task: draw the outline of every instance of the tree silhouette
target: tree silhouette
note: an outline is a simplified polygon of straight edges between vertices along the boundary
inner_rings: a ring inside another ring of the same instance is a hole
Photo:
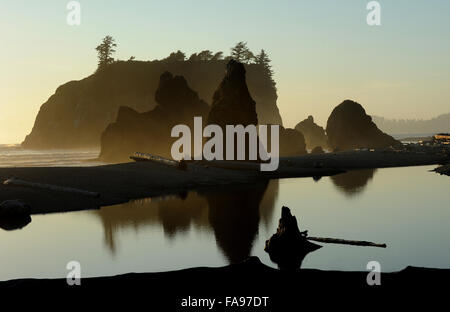
[[[177,52],[173,52],[164,60],[169,61],[184,61],[186,57],[184,53],[182,51],[178,50]]]
[[[263,74],[268,76],[272,82],[272,85],[275,89],[275,84],[276,84],[273,78],[274,73],[270,64],[271,61],[267,53],[266,53],[264,49],[262,49],[259,54],[255,55],[253,61],[254,59],[255,64],[260,65],[263,72]]]
[[[248,43],[240,41],[242,42],[238,42],[232,49],[231,47],[231,57],[235,60],[240,62],[244,62],[245,57],[248,52],[247,44]]]
[[[223,52],[219,51],[220,52],[215,53],[212,58],[213,61],[214,59],[214,61],[223,59]]]
[[[263,48],[260,53],[258,55],[254,56],[254,60],[255,64],[263,66],[263,67],[268,73],[271,77],[273,75],[273,71],[271,68],[270,62],[271,62],[270,58],[269,58],[267,53],[266,53]]]
[[[101,44],[96,47],[96,50],[98,54],[98,70],[102,69],[108,65],[114,62],[114,58],[111,56],[117,51],[113,48],[117,47],[117,45],[114,38],[108,35],[108,36],[104,37]]]
[[[212,59],[213,55],[213,53],[209,50],[206,50],[202,51],[197,55],[199,60],[202,61],[208,61]]]
[[[190,56],[188,60],[191,61],[213,61],[222,60],[223,58],[223,52],[220,51],[214,54],[213,53],[213,52],[209,50],[205,50],[198,53],[194,53]]]

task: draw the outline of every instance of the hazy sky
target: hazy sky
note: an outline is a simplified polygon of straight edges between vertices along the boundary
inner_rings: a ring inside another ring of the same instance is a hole
[[[278,103],[285,125],[291,127],[311,113],[322,126],[335,105],[348,98],[361,102],[368,113],[395,118],[429,118],[450,111],[450,0],[381,0],[381,26],[368,26],[366,20],[368,0],[316,0],[304,1],[226,0],[157,1],[81,0],[81,26],[70,26],[66,24],[67,0],[0,0],[0,143],[21,142],[30,131],[39,108],[60,85],[68,81],[84,78],[95,70],[97,61],[95,48],[105,35],[112,35],[118,43],[116,58],[127,59],[133,55],[139,60],[151,60],[166,57],[170,52],[180,49],[188,55],[206,49],[228,53],[231,46],[240,41],[247,41],[249,48],[256,52],[264,48],[271,57],[278,89]]]

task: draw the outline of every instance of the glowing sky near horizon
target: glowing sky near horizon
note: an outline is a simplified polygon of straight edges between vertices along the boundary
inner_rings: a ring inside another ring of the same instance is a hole
[[[278,1],[253,0],[239,1],[198,0],[194,1],[157,1],[81,0],[81,26],[66,25],[66,4],[70,1],[60,0],[33,1],[17,0],[0,0],[0,143],[19,143],[30,131],[39,108],[54,92],[58,86],[68,81],[82,79],[95,71],[97,61],[95,47],[106,34],[112,35],[118,43],[116,58],[127,59],[133,55],[138,60],[162,59],[178,48],[188,55],[206,49],[228,53],[231,46],[240,41],[247,41],[250,49],[256,52],[263,48],[268,52],[271,58],[278,90],[278,104],[285,125],[291,127],[311,113],[322,126],[335,105],[348,98],[358,101],[371,114],[392,118],[430,118],[450,111],[450,0],[415,1],[407,0],[381,1],[381,26],[367,26],[366,21],[366,0]]]

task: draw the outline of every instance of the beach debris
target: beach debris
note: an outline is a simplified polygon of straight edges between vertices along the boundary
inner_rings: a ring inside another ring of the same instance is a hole
[[[349,240],[333,238],[315,237],[308,236],[307,239],[311,241],[314,241],[324,243],[342,244],[359,246],[376,247],[385,248],[388,246],[384,243],[380,244],[381,243],[376,243],[367,241]]]
[[[130,160],[131,159],[137,162],[148,161],[149,161],[165,165],[170,167],[174,167],[179,169],[182,170],[186,170],[187,168],[187,164],[185,160],[182,160],[178,161],[147,153],[137,152],[135,152],[134,155],[130,156]]]
[[[48,190],[58,192],[62,192],[75,194],[90,197],[96,198],[100,197],[100,193],[83,190],[75,188],[55,185],[32,182],[26,181],[13,177],[4,181],[2,185],[10,186],[14,186],[34,188]]]
[[[322,247],[322,246],[312,243],[307,240],[307,231],[301,232],[299,230],[296,217],[292,215],[288,207],[282,206],[282,212],[277,231],[270,239],[266,241],[265,248],[264,250],[269,254],[271,260],[277,264],[280,269],[285,270],[294,270],[299,269],[304,258],[308,253],[316,250]]]
[[[348,240],[335,238],[313,237],[308,235],[308,231],[301,231],[299,230],[296,217],[292,215],[288,207],[282,206],[282,213],[276,233],[268,240],[266,242],[264,250],[269,253],[270,259],[278,265],[281,270],[294,270],[300,268],[302,261],[307,254],[322,247],[311,242],[310,241],[325,243],[341,244],[350,245],[386,248],[386,244],[373,243],[368,241]]]
[[[0,203],[0,228],[9,231],[23,228],[25,226],[31,222],[31,218],[30,216],[31,210],[31,206],[23,201],[18,199],[13,200],[7,200]]]

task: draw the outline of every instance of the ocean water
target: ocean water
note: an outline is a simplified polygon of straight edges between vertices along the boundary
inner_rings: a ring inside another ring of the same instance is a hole
[[[81,264],[82,276],[102,276],[133,272],[155,272],[202,266],[220,266],[241,261],[251,255],[258,256],[263,263],[273,267],[277,266],[264,251],[264,243],[276,230],[282,206],[288,206],[297,218],[301,230],[308,230],[311,236],[373,241],[387,244],[387,248],[362,247],[319,243],[324,247],[305,256],[302,267],[329,270],[350,270],[365,271],[368,261],[378,261],[383,272],[398,271],[409,265],[450,269],[450,197],[450,178],[429,172],[434,166],[411,167],[353,171],[315,181],[311,178],[282,179],[260,184],[189,193],[159,198],[148,198],[95,210],[32,216],[32,221],[20,230],[8,231],[0,229],[0,280],[30,277],[66,277],[66,264],[73,259]]]
[[[43,167],[50,166],[48,167],[65,166],[93,166],[102,164],[102,162],[95,160],[99,154],[99,150],[32,150],[23,149],[19,144],[0,144],[0,167]]]

